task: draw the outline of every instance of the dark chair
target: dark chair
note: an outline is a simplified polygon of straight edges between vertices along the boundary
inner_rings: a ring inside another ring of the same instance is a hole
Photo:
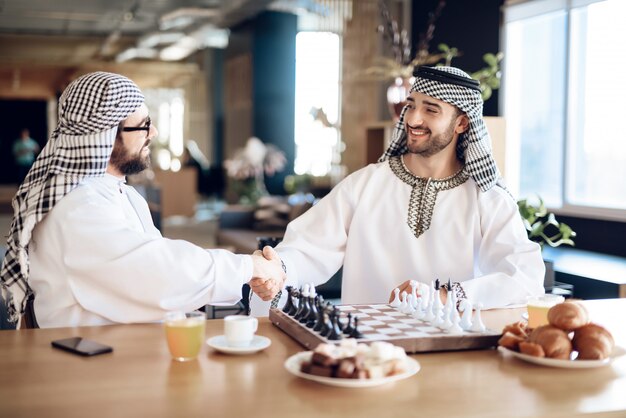
[[[34,295],[31,294],[28,298],[25,311],[23,317],[22,315],[21,329],[34,329],[39,328],[38,322],[37,322],[34,310]]]

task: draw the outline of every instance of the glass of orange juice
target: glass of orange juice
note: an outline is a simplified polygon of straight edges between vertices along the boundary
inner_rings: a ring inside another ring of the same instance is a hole
[[[195,359],[198,355],[204,341],[205,333],[205,324],[206,318],[204,312],[168,312],[165,317],[164,326],[169,350],[174,360],[179,361],[187,361]]]
[[[553,306],[564,301],[564,297],[562,296],[550,294],[547,294],[536,297],[530,298],[527,303],[528,321],[528,327],[533,328],[548,324],[548,311]]]

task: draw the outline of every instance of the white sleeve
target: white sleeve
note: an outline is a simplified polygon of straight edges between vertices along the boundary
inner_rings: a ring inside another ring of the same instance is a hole
[[[233,254],[224,250],[206,250],[185,241],[173,240],[138,232],[129,227],[125,218],[111,205],[86,204],[69,212],[67,218],[58,222],[55,228],[65,255],[63,261],[71,289],[78,303],[86,309],[115,322],[125,323],[160,320],[166,310],[194,310],[206,304],[233,304],[241,298],[241,286],[248,281],[252,274],[252,261],[250,256]]]
[[[276,248],[285,265],[287,273],[287,280],[285,284],[298,287],[306,283],[312,283],[316,286],[325,283],[339,270],[343,263],[348,233],[353,214],[353,200],[351,196],[351,177],[349,176],[332,189],[330,193],[323,198],[311,208],[288,225],[283,240]],[[256,316],[267,316],[270,304],[253,295],[251,302],[251,315]],[[287,300],[284,290],[279,307]]]
[[[475,278],[461,283],[466,295],[473,303],[480,302],[486,309],[502,307],[509,305],[524,304],[529,297],[544,293],[543,284],[545,269],[539,244],[529,241],[515,202],[505,191],[496,186],[493,190],[480,194],[479,199],[480,222],[482,237],[475,266]]]

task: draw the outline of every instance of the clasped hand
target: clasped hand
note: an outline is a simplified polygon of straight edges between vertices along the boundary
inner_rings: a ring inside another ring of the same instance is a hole
[[[286,279],[286,274],[282,268],[282,264],[277,252],[271,246],[264,246],[263,251],[257,250],[252,254],[253,266],[253,278],[248,282],[252,291],[258,295],[263,301],[271,301],[282,288]]]

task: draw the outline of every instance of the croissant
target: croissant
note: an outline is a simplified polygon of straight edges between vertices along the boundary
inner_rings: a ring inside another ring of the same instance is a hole
[[[599,360],[609,357],[614,347],[614,340],[610,332],[601,326],[593,323],[591,323],[575,330],[572,341],[573,347],[578,353],[577,359],[584,360]]]
[[[528,341],[539,345],[543,348],[546,357],[560,359],[569,359],[572,351],[572,344],[566,332],[560,329],[550,325],[545,325],[535,328],[530,335]]]
[[[498,341],[499,345],[518,352],[520,342],[525,341],[526,336],[516,335],[511,332],[507,331],[502,336]]]
[[[553,306],[548,312],[548,318],[549,324],[555,327],[568,332],[574,330],[587,324],[590,322],[588,313],[582,304],[571,301],[567,301]]]
[[[537,357],[545,357],[545,353],[541,345],[531,342],[523,341],[519,343],[519,350],[521,353]]]
[[[525,338],[527,337],[528,330],[525,322],[520,321],[505,326],[502,332],[505,334],[508,332],[517,336],[519,336]]]

